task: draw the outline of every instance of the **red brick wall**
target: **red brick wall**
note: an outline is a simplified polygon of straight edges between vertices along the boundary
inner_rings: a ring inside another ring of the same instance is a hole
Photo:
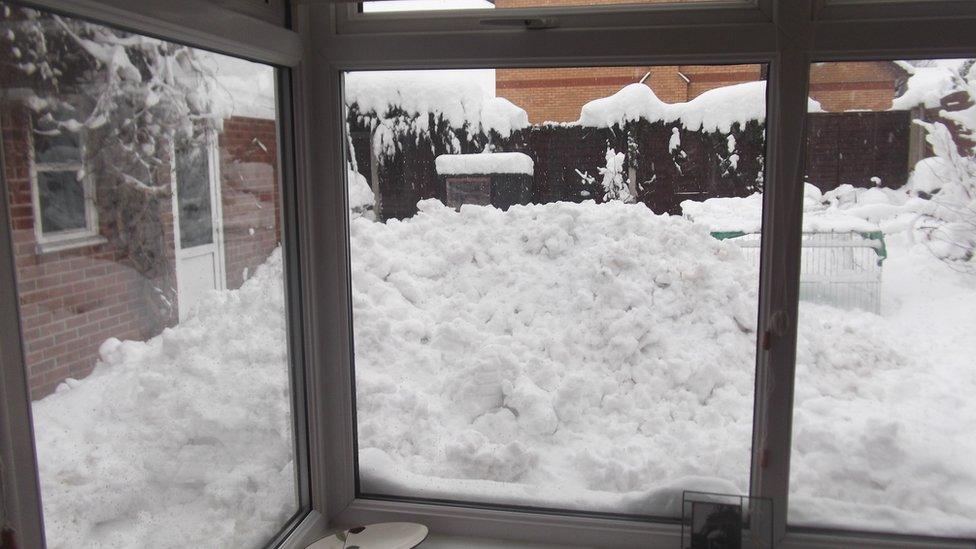
[[[220,163],[226,280],[228,289],[238,288],[245,280],[244,272],[251,274],[257,266],[264,262],[280,241],[280,199],[278,190],[276,125],[274,120],[234,117],[224,121],[223,131],[220,136]]]
[[[88,375],[94,365],[99,345],[110,336],[125,339],[146,339],[150,325],[145,298],[145,280],[136,270],[125,264],[125,259],[117,249],[109,243],[44,254],[38,252],[34,229],[29,162],[28,117],[25,111],[7,104],[0,111],[0,122],[3,134],[4,175],[10,206],[18,294],[31,398],[38,398],[52,392],[56,385],[68,377],[80,378]]]

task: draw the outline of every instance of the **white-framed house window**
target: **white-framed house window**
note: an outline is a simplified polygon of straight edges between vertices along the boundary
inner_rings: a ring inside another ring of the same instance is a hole
[[[104,242],[104,238],[100,237],[94,182],[85,167],[85,137],[83,132],[61,128],[49,117],[32,120],[29,143],[31,186],[35,233],[39,252],[46,252]]]

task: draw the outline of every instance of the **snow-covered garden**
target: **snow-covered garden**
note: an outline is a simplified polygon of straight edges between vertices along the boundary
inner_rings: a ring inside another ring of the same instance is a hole
[[[623,203],[515,206],[507,212],[481,206],[463,206],[459,212],[431,200],[415,218],[381,224],[360,216],[351,220],[361,476],[367,492],[640,514],[675,516],[683,489],[746,492],[751,444],[757,269],[733,242],[717,241],[704,226]],[[103,361],[91,377],[66,386],[34,406],[48,536],[52,547],[149,545],[171,547],[212,538],[215,523],[228,544],[256,545],[272,533],[294,506],[279,254],[275,255],[241,290],[214,294],[198,316],[146,343],[108,341],[103,347]],[[905,234],[890,235],[883,316],[801,303],[791,511],[792,522],[972,536],[976,474],[967,457],[976,445],[967,433],[976,417],[976,376],[971,368],[976,280],[948,268]]]
[[[752,442],[758,264],[735,240],[714,239],[713,230],[757,230],[762,195],[685,204],[685,216],[656,215],[642,204],[625,203],[615,154],[608,154],[608,185],[618,185],[614,201],[517,205],[505,210],[465,204],[457,210],[427,199],[413,218],[376,222],[367,210],[374,196],[362,175],[350,173],[350,236],[360,476],[366,493],[670,517],[679,516],[682,490],[747,493]],[[843,188],[825,194],[808,187],[804,225],[819,230],[882,231],[887,248],[879,314],[804,301],[800,305],[789,520],[795,524],[972,537],[976,531],[975,402],[976,278],[972,273],[971,197],[976,184],[974,161],[945,144],[946,134],[934,124],[927,128],[937,156],[920,164],[905,190]],[[33,406],[47,531],[50,547],[142,546],[260,545],[295,509],[281,259],[278,251],[240,290],[213,293],[194,317],[146,342],[106,341],[95,374],[69,383]]]

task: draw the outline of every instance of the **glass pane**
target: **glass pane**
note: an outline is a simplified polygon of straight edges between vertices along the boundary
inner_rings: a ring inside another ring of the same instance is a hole
[[[804,207],[801,287],[789,518],[794,525],[971,538],[976,535],[976,466],[970,456],[976,448],[976,378],[973,374],[976,291],[976,272],[974,268],[976,169],[973,146],[975,73],[972,60],[819,63],[811,65],[811,94],[819,106],[808,114],[807,179]]]
[[[573,6],[587,6],[641,4],[671,4],[717,2],[746,2],[750,0],[367,0],[361,3],[362,12],[394,12],[411,11],[489,9]]]
[[[2,191],[9,198],[12,242],[23,341],[30,388],[47,546],[53,548],[108,547],[263,547],[298,510],[281,237],[274,75],[272,68],[90,23],[2,3],[0,9],[0,113],[5,171]],[[34,229],[39,222],[45,230],[83,227],[83,194],[75,172],[39,171],[40,205],[32,204],[32,142],[45,159],[63,158],[58,148],[82,133],[87,149],[84,171],[93,188],[100,240],[38,244]],[[181,217],[184,236],[193,240],[199,219],[208,224],[213,212],[222,213],[216,245],[185,250],[176,242],[176,217]],[[205,152],[208,133],[215,140],[222,181],[211,205]],[[194,131],[187,153],[173,157],[174,142]],[[50,137],[36,135],[57,126],[67,131]],[[174,207],[174,186],[182,200]]]
[[[41,124],[38,124],[33,135],[34,149],[34,159],[36,163],[81,163],[82,155],[79,133],[66,130],[40,130]]]
[[[207,143],[183,144],[176,150],[176,175],[180,239],[182,249],[213,243],[213,216],[211,208],[211,182],[208,149]]]
[[[538,70],[357,72],[346,74],[349,186],[360,487],[365,495],[414,497],[664,517],[680,516],[682,490],[747,493],[750,473],[758,276],[764,152],[765,83],[761,66],[671,67],[622,68],[630,83],[579,81],[579,74],[616,75],[619,68],[545,69],[552,83],[539,81]],[[677,90],[680,74],[717,75]],[[540,123],[560,112],[560,124]]]
[[[87,228],[86,211],[86,200],[82,181],[78,181],[78,173],[74,171],[62,171],[46,172],[42,171],[37,174],[42,230],[46,234]]]

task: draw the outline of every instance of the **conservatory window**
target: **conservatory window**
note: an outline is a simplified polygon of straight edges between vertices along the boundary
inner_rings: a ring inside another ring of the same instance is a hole
[[[289,198],[283,188],[275,67],[4,2],[0,4],[0,115],[2,126],[4,193],[10,202],[10,237],[26,391],[30,394],[31,424],[17,427],[33,435],[47,547],[261,547],[275,542],[283,529],[308,509],[307,486],[300,481],[302,457],[294,426],[304,412],[297,405],[291,317],[293,294],[285,292],[292,247],[284,220]],[[93,187],[97,183],[101,229],[99,245],[62,247],[45,254],[34,253],[35,235],[40,243],[97,231]],[[26,96],[26,104],[8,100]]]
[[[31,133],[32,153],[32,192],[35,220],[35,231],[39,244],[64,242],[73,240],[87,242],[86,238],[98,235],[98,220],[93,183],[84,168],[84,139],[81,131],[76,128],[68,129],[63,127],[49,114],[36,120]]]
[[[359,488],[362,497],[418,498],[674,519],[681,517],[681,489],[743,494],[749,492],[755,376],[760,239],[764,181],[766,84],[761,65],[712,65],[439,71],[351,72],[344,75],[349,140],[348,173]],[[725,202],[739,206],[739,226],[723,226],[731,212]]]
[[[789,516],[790,525],[967,538],[976,537],[976,468],[972,460],[976,381],[973,370],[976,293],[973,270],[976,168],[972,146],[975,72],[972,59],[813,63],[811,69],[810,90],[819,90],[820,103],[808,115],[808,180],[805,186]],[[829,84],[828,73],[844,73],[853,81],[845,87]],[[892,100],[891,81],[899,82],[901,94]]]

